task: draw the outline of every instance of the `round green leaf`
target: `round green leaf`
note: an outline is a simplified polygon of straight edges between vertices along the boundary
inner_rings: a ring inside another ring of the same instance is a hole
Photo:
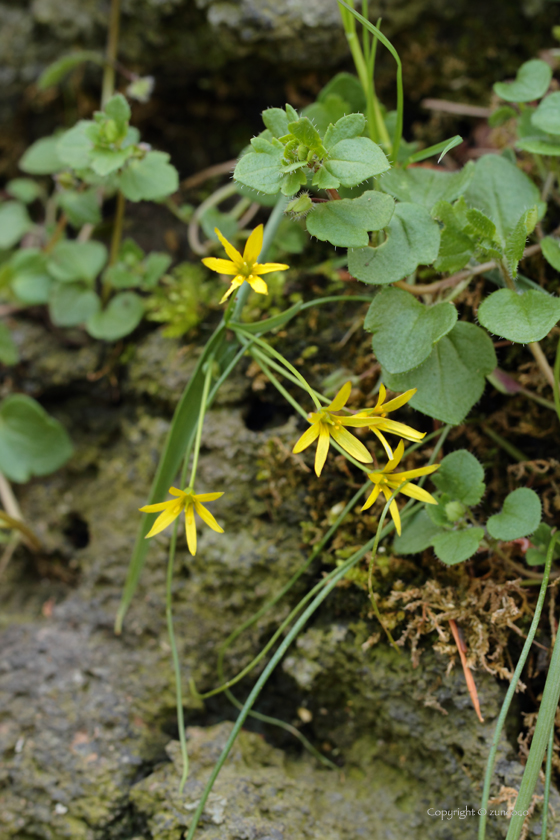
[[[482,211],[495,225],[500,239],[505,241],[508,235],[517,225],[522,214],[540,202],[540,194],[538,188],[517,166],[501,156],[492,154],[481,157],[476,164],[474,175],[465,193],[466,202]]]
[[[560,299],[532,290],[520,294],[509,289],[501,289],[488,296],[478,308],[478,318],[481,324],[492,333],[514,342],[525,343],[538,341],[545,337],[560,319]]]
[[[48,303],[52,280],[46,269],[47,261],[46,255],[37,248],[25,248],[17,251],[10,261],[10,269],[12,274],[11,287],[18,300],[26,304],[33,305]]]
[[[71,190],[67,190],[58,194],[57,199],[58,203],[66,214],[70,223],[77,228],[87,223],[95,225],[101,222],[101,215],[98,198],[98,191],[95,189],[89,189],[84,191]]]
[[[427,210],[419,205],[404,202],[396,205],[393,216],[386,232],[388,237],[384,243],[374,248],[370,247],[348,251],[348,267],[351,275],[364,282],[374,284],[389,284],[402,279],[412,273],[418,265],[431,264],[437,258],[440,241],[440,231],[438,225],[430,216]]]
[[[31,145],[26,151],[18,163],[21,170],[29,174],[36,175],[44,175],[57,173],[64,168],[64,164],[61,160],[57,152],[58,136],[41,138]]]
[[[552,71],[548,63],[538,59],[533,59],[522,64],[517,73],[516,79],[512,82],[499,82],[494,84],[493,88],[495,92],[501,99],[511,102],[528,102],[542,97],[548,89],[552,76]]]
[[[87,321],[86,327],[90,335],[98,339],[113,341],[131,333],[138,325],[142,319],[144,312],[144,305],[141,297],[132,292],[124,292],[115,296],[104,311],[99,312]]]
[[[62,466],[72,454],[72,445],[69,437],[63,426],[55,419],[49,416],[35,400],[25,395],[16,394],[7,397],[0,406],[0,470],[9,480],[21,483],[28,481],[31,476],[47,475]]]
[[[364,327],[373,333],[372,346],[379,361],[389,373],[398,374],[415,368],[428,358],[434,344],[451,331],[457,320],[457,311],[453,303],[440,303],[430,306],[421,303],[405,291],[392,286],[381,290],[374,298],[365,319]]]
[[[91,121],[80,120],[75,126],[62,134],[58,141],[56,148],[56,153],[65,166],[75,169],[85,169],[89,166],[90,160],[90,153],[94,145],[87,135],[88,128],[97,125]]]
[[[457,500],[471,506],[479,503],[485,491],[484,476],[484,469],[475,456],[466,450],[462,449],[451,453],[443,458],[437,472],[432,475],[432,481],[438,489],[445,493],[453,500]]]
[[[553,92],[542,100],[531,117],[531,122],[539,129],[547,133],[554,134],[560,134],[560,92]]]
[[[450,333],[442,338],[434,347],[429,357],[422,365],[406,373],[394,375],[384,373],[385,384],[394,391],[404,391],[413,387],[418,389],[410,402],[411,406],[428,415],[447,423],[459,424],[483,393],[486,376],[494,370],[497,365],[495,351],[491,340],[485,331],[471,323],[459,321]]]
[[[369,178],[380,174],[390,168],[389,161],[380,147],[367,137],[357,137],[353,139],[344,139],[340,141],[330,150],[324,165],[330,174],[340,181],[343,186],[352,187],[357,185]]]
[[[169,162],[169,154],[161,152],[148,152],[142,160],[131,160],[120,176],[120,187],[125,197],[131,201],[154,200],[162,199],[176,191],[178,187],[178,172]]]
[[[533,154],[539,154],[545,156],[560,156],[560,142],[553,142],[537,138],[527,138],[516,142],[516,147],[521,150],[529,152]]]
[[[64,240],[57,243],[50,255],[47,265],[48,270],[53,278],[61,282],[71,282],[80,280],[92,283],[103,268],[107,259],[107,250],[103,244],[95,241],[81,242],[74,240]]]
[[[85,323],[88,319],[92,317],[100,310],[101,304],[98,295],[92,290],[84,289],[81,285],[70,283],[66,284],[56,284],[50,298],[49,312],[52,322],[58,327],[70,327]]]
[[[463,194],[474,174],[474,165],[471,161],[458,172],[446,172],[442,170],[428,169],[420,167],[407,169],[395,168],[386,173],[380,183],[382,189],[402,202],[409,202],[421,205],[430,210],[440,200],[451,202]]]
[[[25,205],[17,201],[8,201],[0,204],[0,249],[8,249],[16,245],[31,228],[33,226]]]
[[[394,202],[391,197],[377,191],[367,191],[355,199],[344,199],[316,204],[306,218],[307,231],[322,241],[329,241],[332,245],[350,248],[367,246],[369,241],[368,231],[379,230],[389,224],[394,210]]]
[[[265,151],[255,152],[251,151],[243,155],[239,160],[234,171],[234,179],[240,184],[262,193],[274,195],[279,192],[284,175],[281,170],[283,153],[282,149],[269,143]]]
[[[487,522],[487,528],[490,535],[496,539],[508,541],[523,537],[533,533],[539,525],[541,517],[541,503],[537,494],[529,488],[519,488],[508,495],[505,500],[502,511],[490,517]]]
[[[414,554],[422,552],[431,545],[434,537],[441,533],[441,529],[431,521],[425,509],[421,509],[403,524],[402,534],[394,539],[393,547],[396,552],[400,554]]]
[[[10,181],[6,185],[6,190],[10,196],[26,204],[31,203],[43,194],[41,186],[35,181],[29,178],[17,178]]]
[[[447,565],[454,565],[465,561],[471,557],[477,550],[484,535],[484,531],[482,528],[474,527],[463,530],[444,532],[434,537],[431,543],[438,558]]]

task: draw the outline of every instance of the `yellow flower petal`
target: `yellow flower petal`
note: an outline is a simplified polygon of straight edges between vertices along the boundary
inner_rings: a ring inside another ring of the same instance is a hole
[[[261,275],[277,271],[289,270],[289,265],[276,263],[269,263],[263,264],[255,263],[252,268],[252,273],[256,275]]]
[[[326,408],[327,411],[338,411],[343,408],[347,401],[350,395],[352,387],[352,383],[348,380],[342,387],[336,395],[332,401]]]
[[[434,472],[439,468],[440,464],[436,465],[432,465],[398,473],[399,478],[406,480],[408,479],[430,474]]]
[[[238,274],[239,269],[234,262],[212,257],[202,259],[202,263],[208,268],[221,274],[230,275],[234,275]]]
[[[194,512],[194,505],[191,501],[187,506],[185,510],[185,524],[187,544],[190,552],[193,556],[196,554],[197,546],[197,541],[196,526]]]
[[[343,427],[331,427],[330,432],[333,438],[346,452],[359,461],[363,463],[369,463],[373,461],[372,457],[364,445],[355,437]]]
[[[214,230],[223,247],[227,254],[235,265],[238,266],[238,271],[243,267],[243,258],[241,255],[227,239],[221,233],[217,227]]]
[[[262,249],[263,237],[263,225],[259,224],[252,232],[246,242],[242,260],[250,264],[256,263]]]
[[[255,292],[261,294],[268,294],[268,288],[266,282],[259,277],[255,275],[251,275],[246,278],[248,283]]]
[[[395,525],[396,530],[399,536],[402,530],[400,516],[399,512],[398,507],[395,500],[392,500],[390,507],[390,512]],[[392,493],[390,489],[386,486],[382,486],[382,491],[387,501],[391,498]]]
[[[322,470],[329,450],[330,440],[328,427],[324,424],[320,422],[319,427],[319,437],[315,459],[315,471],[317,476],[320,476]]]
[[[298,454],[312,444],[319,435],[320,430],[319,423],[315,423],[303,433],[294,446],[292,451],[294,454]]]
[[[376,426],[369,426],[370,430],[375,434],[382,444],[389,459],[393,459],[393,452],[386,439],[383,434],[377,430]]]
[[[362,505],[361,511],[368,509],[375,503],[381,491],[381,485],[375,485],[371,493],[363,506]]]
[[[195,502],[204,502],[213,501],[219,498],[225,494],[222,492],[214,492],[216,493],[198,494],[193,497]]]
[[[403,486],[400,490],[401,493],[422,502],[430,504],[438,504],[437,500],[428,492],[422,488],[410,483]]]
[[[383,469],[383,473],[388,473],[394,471],[401,459],[404,451],[404,442],[401,440],[398,445],[393,457],[389,461],[385,468]]]
[[[386,395],[386,388],[381,382],[380,386],[378,400],[376,405],[373,411],[377,411],[382,405],[385,399]]]
[[[182,496],[186,495],[184,491],[174,487],[170,487],[168,491],[171,495],[176,496]]]
[[[170,502],[167,510],[160,514],[149,532],[146,536],[146,539],[151,537],[159,533],[168,527],[179,515],[182,509],[182,505],[180,501]]]
[[[195,509],[198,514],[205,523],[213,530],[219,533],[224,533],[224,531],[210,512],[210,511],[197,501],[194,502]]]
[[[151,513],[154,512],[158,512],[167,509],[168,506],[175,504],[174,500],[167,500],[169,501],[144,506],[138,509],[140,510],[138,511]]]
[[[416,393],[417,389],[410,389],[382,406],[382,410],[385,414],[393,411],[397,409],[409,401],[412,397]]]
[[[426,433],[422,433],[402,423],[384,418],[372,418],[372,423],[381,430],[399,435],[399,436],[409,440],[415,441],[420,440],[424,437]],[[373,427],[369,427],[373,430]]]
[[[244,282],[245,278],[238,274],[233,280],[230,286],[226,292],[220,300],[220,304],[225,302],[230,295]]]

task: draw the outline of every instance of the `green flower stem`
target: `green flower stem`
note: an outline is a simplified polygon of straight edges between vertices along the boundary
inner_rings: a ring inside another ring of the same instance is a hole
[[[189,763],[184,722],[181,677],[181,670],[174,632],[172,610],[172,594],[173,572],[176,548],[178,525],[179,520],[175,519],[169,550],[166,580],[166,614],[168,634],[171,648],[176,690],[176,699],[177,719],[183,766],[179,787],[179,794],[181,794],[188,775]]]
[[[189,482],[189,486],[193,488],[196,477],[200,448],[204,417],[207,403],[210,384],[212,377],[213,355],[210,355],[206,364],[206,369],[203,390],[200,404],[198,424],[197,423],[193,460]]]
[[[529,460],[528,456],[525,454],[513,444],[505,439],[494,430],[485,424],[481,424],[483,432],[496,443],[516,461],[520,462]]]
[[[115,85],[115,65],[117,57],[118,48],[120,17],[120,0],[111,0],[106,58],[103,75],[102,86],[101,107],[103,108],[108,100],[113,96]]]
[[[333,524],[315,547],[310,555],[288,582],[255,614],[235,630],[222,644],[218,650],[218,670],[223,674],[223,663],[226,651],[243,632],[251,626],[277,603],[292,587],[321,552],[347,515],[365,492],[370,482],[366,482],[347,504]],[[261,660],[297,613],[293,611],[276,632],[268,644],[249,665],[234,677],[217,688],[203,694],[197,694],[198,698],[205,699],[233,686],[251,671]],[[297,609],[301,609],[301,602]]]
[[[259,345],[268,355],[274,357],[284,365],[302,384],[311,397],[317,409],[320,410],[321,406],[315,392],[299,371],[279,353],[267,343],[257,336],[253,336],[255,343]],[[246,332],[241,328],[236,325],[234,328],[237,336],[241,335],[248,339],[252,337],[251,333]]]
[[[541,836],[541,840],[546,840],[547,834],[547,829],[549,805],[550,792],[552,773],[552,761],[554,745],[554,724],[551,728],[549,740],[547,748],[547,754],[543,806],[542,821]]]
[[[109,256],[109,266],[114,265],[117,261],[121,244],[122,238],[124,219],[126,201],[122,192],[118,189],[116,197],[116,205]],[[101,297],[104,304],[108,302],[112,289],[111,283],[106,279],[103,284]]]
[[[518,662],[499,715],[495,729],[486,769],[481,805],[482,814],[479,825],[478,840],[485,840],[486,834],[487,812],[490,793],[490,787],[501,733],[514,695],[537,630],[545,598],[557,534],[552,537],[547,551],[544,574],[533,619]],[[529,767],[528,761],[523,777],[521,788],[527,788],[526,779]],[[541,723],[541,713],[546,709],[544,694],[537,724]],[[513,840],[514,836],[518,838],[523,822],[522,816],[519,832],[515,835],[508,833],[507,840]],[[560,651],[560,646],[556,644],[554,650],[553,659]],[[521,804],[521,789],[515,809]],[[555,676],[557,681],[560,674],[560,668],[557,664],[558,672]],[[537,770],[537,776],[542,762],[542,753]],[[529,795],[530,800],[534,787],[534,783]],[[545,694],[550,680],[547,678]],[[549,678],[553,671],[551,662]],[[548,736],[549,730],[546,730],[545,743]],[[535,729],[533,745],[537,734]],[[557,696],[554,709],[559,701]],[[534,754],[532,745],[530,754]],[[510,827],[511,831],[514,818]]]
[[[393,529],[393,523],[383,527],[390,503],[396,494],[395,492],[385,506],[378,525],[376,536],[354,554],[338,569],[334,572],[327,584],[325,579],[321,583],[321,590],[296,622],[269,662],[253,688],[234,726],[226,744],[211,774],[194,815],[185,840],[193,840],[194,835],[209,795],[222,767],[225,762],[247,716],[268,679],[300,631],[337,584],[362,558],[370,550],[376,553],[379,540]]]
[[[286,369],[279,364],[272,358],[261,353],[258,349],[254,349],[251,353],[255,360],[264,362],[266,366],[272,368],[296,385],[304,390],[308,393],[308,389],[303,387],[302,383]],[[330,403],[330,399],[315,391],[314,392],[318,400],[322,401],[326,404]],[[302,416],[307,417],[307,413],[300,405]],[[295,406],[295,401],[291,403]]]
[[[543,758],[554,726],[555,714],[560,698],[560,634],[558,634],[555,642],[533,737],[518,796],[515,805],[515,814],[512,816],[506,840],[519,840],[525,819],[522,814],[529,808],[535,787],[541,770]],[[557,534],[554,534],[548,549],[545,569],[550,569]],[[543,579],[543,589],[548,578],[545,571],[545,579]],[[539,602],[542,594],[539,593]]]
[[[554,368],[553,375],[554,373],[554,382],[553,389],[555,410],[560,420],[560,339],[559,337],[556,353]]]

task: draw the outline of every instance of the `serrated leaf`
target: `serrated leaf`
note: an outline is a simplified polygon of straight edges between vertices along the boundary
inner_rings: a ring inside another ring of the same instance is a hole
[[[453,303],[440,303],[430,306],[421,303],[406,291],[390,286],[381,290],[374,298],[365,319],[364,328],[373,333],[372,346],[377,358],[387,372],[397,374],[413,369],[427,359],[431,352],[434,344],[450,331],[457,320],[457,311]]]
[[[144,312],[144,304],[142,298],[132,292],[123,292],[113,297],[106,309],[94,315],[86,323],[87,330],[92,337],[109,341],[114,341],[131,333],[138,325],[142,319]]]
[[[316,129],[307,117],[303,117],[295,121],[289,123],[288,127],[291,134],[303,145],[311,149],[323,151],[323,147],[321,137]]]
[[[394,537],[393,548],[396,553],[405,555],[420,553],[430,546],[434,537],[441,533],[441,529],[433,523],[427,514],[426,509],[421,509],[407,520],[403,524],[402,535]]]
[[[517,73],[516,79],[512,82],[498,82],[493,85],[494,92],[502,99],[509,102],[528,102],[542,97],[548,89],[552,76],[552,70],[546,62],[538,59],[533,59],[522,64]]]
[[[425,510],[432,523],[440,528],[449,528],[450,522],[446,512],[446,505],[451,501],[449,496],[443,494],[436,505],[431,504],[426,506]]]
[[[121,174],[119,180],[121,190],[125,198],[135,202],[140,201],[160,200],[177,191],[179,185],[177,169],[169,163],[169,154],[162,152],[147,152],[143,159],[130,161],[128,165]]]
[[[469,208],[466,213],[468,224],[465,233],[471,236],[477,236],[487,240],[491,243],[496,242],[496,238],[497,232],[495,224],[482,212],[476,208]]]
[[[84,281],[92,283],[105,265],[107,258],[107,250],[103,244],[95,241],[83,242],[73,240],[58,242],[49,256],[47,268],[52,277],[60,282]]]
[[[40,185],[35,181],[29,178],[17,178],[10,181],[6,184],[6,191],[11,197],[25,204],[30,204],[42,195],[43,191]]]
[[[26,151],[19,162],[19,168],[26,173],[34,175],[44,175],[57,173],[65,167],[58,154],[57,148],[59,136],[50,136],[38,140],[31,145]]]
[[[433,538],[432,545],[437,556],[441,561],[447,565],[454,565],[465,561],[471,557],[477,550],[484,536],[484,531],[482,528],[474,527],[463,530],[455,531],[450,531],[440,534]]]
[[[39,89],[43,90],[56,85],[73,69],[83,63],[88,61],[103,66],[105,62],[103,55],[97,52],[86,50],[79,50],[60,58],[48,66],[43,72],[39,78],[37,84]]]
[[[423,413],[447,423],[456,424],[460,423],[483,393],[486,375],[492,372],[497,365],[496,354],[491,340],[485,331],[471,323],[459,321],[450,333],[436,344],[427,360],[414,370],[401,374],[384,376],[385,385],[398,393],[414,387],[418,389],[409,404]]]
[[[365,127],[365,117],[361,114],[350,114],[338,120],[335,125],[330,125],[325,133],[324,142],[325,148],[329,151],[340,141],[357,137],[361,135]]]
[[[312,180],[312,185],[320,189],[337,189],[340,185],[340,181],[336,178],[327,170],[325,166],[320,166],[318,170],[315,173]]]
[[[69,437],[63,426],[54,418],[48,415],[34,399],[22,394],[16,394],[6,397],[0,406],[0,470],[9,480],[21,483],[28,481],[32,476],[41,476],[49,474],[61,467],[72,454],[73,448]]]
[[[284,175],[281,186],[281,192],[288,197],[290,197],[295,194],[299,190],[301,186],[307,183],[307,178],[301,167],[297,170]]]
[[[469,506],[478,505],[486,489],[484,481],[484,469],[475,456],[465,449],[461,449],[451,453],[443,458],[438,471],[431,476],[434,485],[453,500],[457,500]]]
[[[552,536],[552,529],[545,523],[541,522],[530,539],[534,547],[527,550],[525,554],[525,562],[530,566],[543,565],[546,561],[546,557]],[[553,550],[553,559],[556,560],[560,555],[560,546],[557,541]]]
[[[505,243],[504,252],[509,270],[510,274],[514,279],[517,277],[519,261],[522,259],[528,235],[533,230],[537,220],[537,210],[536,206],[523,214],[515,227],[508,236]]]
[[[323,241],[328,241],[335,246],[350,247],[361,247],[369,242],[368,231],[378,230],[389,224],[394,208],[393,198],[377,191],[367,191],[358,198],[329,201],[315,205],[306,218],[307,230],[312,235]]]
[[[395,168],[386,173],[380,183],[382,189],[402,202],[409,202],[422,205],[429,210],[440,200],[451,202],[464,193],[474,174],[474,165],[471,160],[460,172],[446,172],[442,170],[429,169],[420,167],[405,169]]]
[[[453,206],[445,200],[438,201],[432,209],[432,217],[444,223],[444,227],[441,232],[440,247],[434,266],[439,272],[452,272],[460,270],[467,264],[476,251],[476,242],[463,231],[466,224],[466,207],[462,199]]]
[[[10,366],[17,364],[19,361],[19,352],[8,327],[2,322],[0,322],[0,361],[3,365]]]
[[[490,218],[496,226],[497,232],[501,240],[505,241],[508,235],[518,223],[521,214],[539,202],[540,196],[538,188],[518,167],[499,155],[485,155],[479,159],[475,166],[475,173],[465,193],[467,203],[477,208]]]
[[[369,178],[376,176],[386,171],[390,168],[389,162],[381,148],[367,137],[357,137],[353,139],[345,139],[340,141],[329,150],[328,156],[324,162],[325,167],[343,186],[352,187],[357,185]]]
[[[440,231],[438,226],[431,218],[426,209],[418,205],[403,202],[396,205],[392,219],[388,227],[386,242],[374,248],[370,247],[348,252],[348,267],[351,274],[363,282],[380,285],[393,283],[409,275],[421,264],[430,264],[437,258],[440,241]]]
[[[83,191],[71,190],[66,190],[57,195],[57,203],[64,211],[70,223],[76,227],[80,227],[86,223],[95,225],[101,223],[101,214],[100,210],[97,190],[93,189],[88,189]]]
[[[352,110],[347,101],[335,94],[331,94],[322,101],[317,101],[304,108],[303,115],[308,117],[316,128],[321,136],[324,136],[330,125],[334,124]]]
[[[262,116],[263,122],[268,130],[276,137],[279,138],[284,136],[289,133],[288,124],[288,118],[284,109],[276,108],[269,108],[262,112]]]
[[[86,134],[89,127],[95,124],[90,121],[81,120],[71,129],[63,133],[59,139],[56,148],[57,154],[64,165],[76,170],[85,169],[89,166],[91,152],[93,144]]]
[[[520,488],[507,495],[501,512],[490,517],[487,522],[487,529],[491,536],[498,540],[509,541],[523,537],[533,533],[539,525],[541,517],[541,503],[537,494],[529,488]]]
[[[18,243],[22,238],[33,226],[25,205],[17,201],[8,201],[0,204],[0,249],[9,249]]]
[[[532,290],[519,294],[509,289],[502,289],[488,296],[478,308],[478,320],[489,332],[515,342],[523,344],[540,340],[545,337],[560,319],[560,298],[554,297]]]
[[[56,284],[50,296],[49,311],[53,324],[60,327],[73,327],[84,323],[101,309],[100,299],[94,291],[85,288],[81,285],[73,283]]]
[[[235,180],[248,187],[273,196],[280,191],[283,175],[281,171],[283,150],[270,145],[270,149],[266,152],[249,152],[242,156],[236,165],[233,176]]]
[[[543,99],[531,116],[531,123],[542,131],[551,134],[560,134],[560,92],[557,91],[550,94]]]
[[[560,241],[552,236],[546,236],[541,241],[542,252],[544,257],[555,270],[560,271]]]

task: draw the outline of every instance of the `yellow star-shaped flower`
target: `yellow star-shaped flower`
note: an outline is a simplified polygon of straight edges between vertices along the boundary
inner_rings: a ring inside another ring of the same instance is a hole
[[[138,510],[149,513],[163,511],[155,521],[151,529],[147,535],[146,539],[156,535],[169,526],[180,514],[184,509],[185,513],[186,539],[191,555],[196,555],[197,539],[195,519],[195,511],[208,526],[218,533],[223,533],[223,529],[219,525],[211,513],[206,509],[202,503],[216,500],[222,496],[223,492],[201,494],[195,495],[190,487],[183,491],[172,486],[168,493],[178,498],[142,507]]]
[[[429,493],[422,488],[411,483],[401,486],[408,480],[417,477],[430,474],[437,470],[440,465],[433,465],[393,474],[394,469],[398,466],[404,451],[404,444],[401,439],[394,456],[381,471],[376,471],[368,474],[368,478],[373,482],[374,488],[361,509],[363,511],[369,508],[374,504],[381,492],[388,501],[396,489],[410,497],[428,504],[438,504],[437,500]],[[396,500],[392,500],[390,507],[390,512],[398,534],[401,535],[401,522]]]
[[[308,417],[311,427],[305,431],[294,446],[293,451],[296,454],[307,448],[318,438],[318,442],[315,459],[315,470],[317,477],[321,474],[329,449],[331,437],[349,454],[357,460],[363,463],[372,463],[372,457],[366,448],[360,441],[344,428],[345,425],[357,425],[368,426],[371,420],[368,416],[363,423],[353,423],[355,416],[346,416],[334,414],[344,407],[350,395],[352,385],[350,381],[342,387],[329,405],[316,412],[309,413]]]
[[[393,458],[394,454],[382,432],[389,432],[407,440],[414,441],[420,441],[426,435],[405,424],[385,418],[387,414],[399,408],[411,399],[418,389],[410,389],[397,397],[385,403],[386,389],[382,383],[379,393],[378,402],[374,408],[362,410],[345,423],[350,426],[367,427],[376,435],[382,444],[389,459]]]
[[[233,291],[242,285],[244,281],[248,282],[252,289],[259,294],[268,294],[268,288],[266,282],[262,279],[261,275],[276,271],[285,270],[289,268],[287,264],[273,263],[258,264],[257,260],[262,249],[263,237],[263,224],[253,230],[247,241],[242,256],[216,227],[215,232],[218,237],[231,261],[212,257],[205,258],[201,261],[209,268],[221,274],[234,275],[231,285],[220,301],[221,304],[231,295]]]

